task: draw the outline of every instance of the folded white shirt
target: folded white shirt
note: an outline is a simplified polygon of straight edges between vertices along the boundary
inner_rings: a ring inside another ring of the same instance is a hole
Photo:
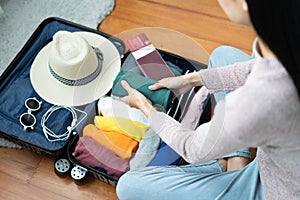
[[[113,97],[103,97],[99,99],[98,104],[98,113],[103,116],[112,116],[121,117],[134,121],[142,123],[149,126],[149,122],[147,118],[139,109],[133,108],[123,102],[120,101],[112,98]]]

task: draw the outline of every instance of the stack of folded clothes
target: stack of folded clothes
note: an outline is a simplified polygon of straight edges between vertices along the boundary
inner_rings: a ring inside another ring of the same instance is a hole
[[[98,102],[98,111],[99,115],[95,116],[94,120],[94,124],[89,124],[84,127],[82,135],[79,139],[73,154],[74,158],[81,163],[98,169],[105,172],[110,175],[118,178],[129,169],[135,169],[147,166],[156,155],[161,143],[160,137],[150,129],[148,120],[140,110],[130,107],[126,104],[111,97],[101,97]]]

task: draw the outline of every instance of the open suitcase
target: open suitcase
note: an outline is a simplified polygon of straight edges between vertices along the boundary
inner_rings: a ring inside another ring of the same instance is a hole
[[[84,184],[90,176],[115,186],[118,180],[114,177],[109,175],[103,171],[90,167],[78,162],[72,155],[84,125],[91,122],[96,114],[96,101],[77,109],[83,110],[88,114],[81,126],[77,127],[75,132],[65,141],[58,141],[50,142],[45,138],[40,123],[36,123],[34,130],[24,131],[22,126],[19,121],[20,116],[28,110],[24,105],[25,100],[29,98],[36,98],[43,103],[41,107],[38,111],[33,113],[37,120],[37,122],[42,118],[42,114],[46,112],[52,105],[43,100],[34,90],[31,85],[29,75],[31,65],[36,55],[46,44],[52,40],[52,36],[59,30],[64,30],[72,32],[77,31],[87,31],[95,33],[109,39],[119,52],[121,58],[122,66],[126,60],[130,55],[130,52],[125,52],[126,48],[123,42],[119,39],[93,29],[58,18],[48,18],[41,23],[15,58],[0,77],[0,102],[2,102],[0,106],[0,136],[34,152],[45,155],[53,155],[58,157],[54,164],[55,173],[62,176],[70,173],[76,184]],[[183,73],[187,73],[207,67],[206,65],[195,61],[186,59],[182,57],[160,50],[158,50],[164,60],[180,67]],[[151,165],[177,165],[182,163],[181,157],[163,142],[156,156]],[[180,119],[186,110],[195,92],[196,88],[174,100],[172,106],[168,111],[169,115],[176,119]],[[49,121],[49,126],[61,133],[65,127],[60,124],[69,124],[72,119],[70,113],[60,111],[55,113]],[[205,105],[204,113],[201,117],[199,123],[203,123],[210,110],[210,97],[208,96]]]
[[[15,58],[1,76],[0,80],[1,84],[0,89],[0,102],[1,100],[0,117],[1,124],[0,126],[1,136],[22,146],[35,152],[43,154],[58,155],[62,154],[66,149],[68,141],[53,142],[49,143],[41,133],[41,127],[39,123],[37,123],[35,129],[31,131],[24,131],[19,121],[19,116],[23,113],[27,111],[27,109],[24,105],[25,100],[32,97],[36,97],[39,101],[40,99],[31,86],[29,75],[31,65],[36,55],[48,42],[52,40],[52,36],[59,30],[76,31],[88,31],[96,33],[110,39],[120,52],[120,55],[123,55],[125,50],[124,45],[122,41],[100,32],[59,18],[49,18],[41,23]],[[36,119],[41,119],[42,115],[41,114],[48,110],[51,105],[43,100],[41,109],[35,112]],[[70,121],[70,116],[67,115],[66,117],[60,118],[60,122],[64,123]],[[52,124],[56,126],[60,124]]]

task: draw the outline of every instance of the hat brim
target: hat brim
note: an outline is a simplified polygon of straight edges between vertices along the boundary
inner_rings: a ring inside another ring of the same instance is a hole
[[[115,78],[120,70],[121,65],[120,54],[114,45],[107,39],[95,33],[87,32],[74,32],[85,39],[91,46],[99,48],[103,54],[103,58],[102,69],[98,77],[89,83],[81,86],[69,86],[60,82],[51,75],[48,64],[48,55],[53,42],[48,43],[36,56],[32,64],[30,72],[30,78],[32,86],[39,96],[49,103],[58,105],[75,106],[85,105],[94,101],[107,94],[112,87]]]

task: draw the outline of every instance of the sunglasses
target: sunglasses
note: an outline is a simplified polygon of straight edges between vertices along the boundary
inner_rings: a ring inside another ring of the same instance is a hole
[[[35,123],[36,125],[36,117],[31,113],[38,110],[41,108],[42,101],[38,101],[35,97],[32,98],[30,98],[26,99],[25,104],[26,108],[28,109],[26,113],[24,113],[20,116],[19,120],[21,124],[24,128],[24,130],[27,130],[29,127],[32,131],[34,128]]]

